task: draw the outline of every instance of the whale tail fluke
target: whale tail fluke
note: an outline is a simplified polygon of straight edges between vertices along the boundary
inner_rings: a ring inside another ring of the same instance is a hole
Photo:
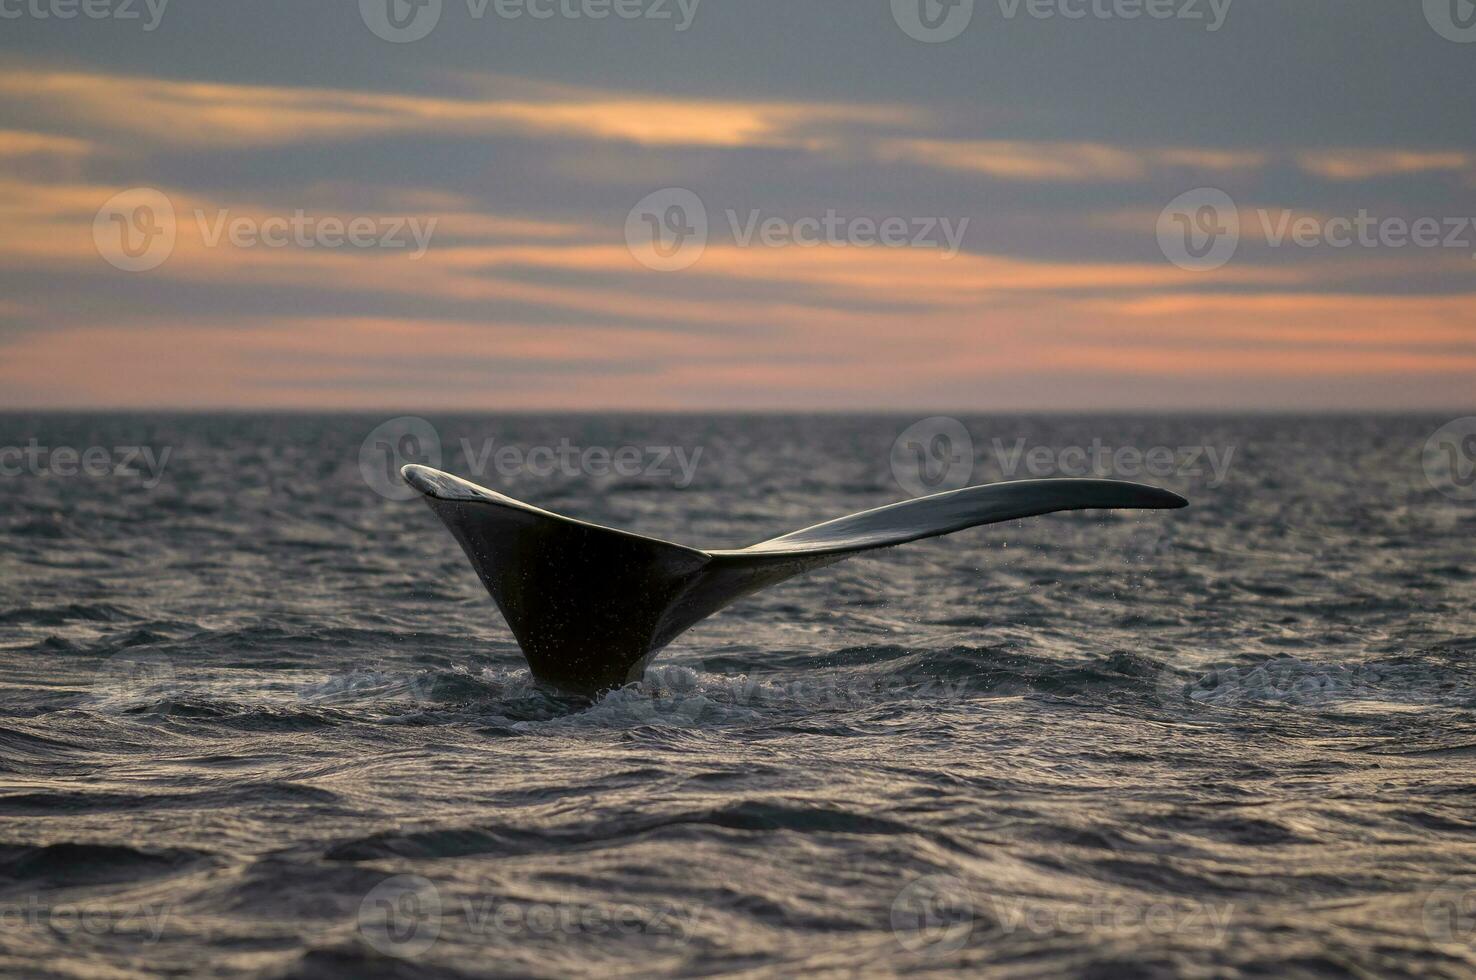
[[[640,679],[649,660],[678,634],[740,597],[851,555],[976,526],[1061,511],[1094,508],[1178,509],[1188,502],[1163,489],[1119,481],[1068,479],[1009,482],[965,488],[853,514],[738,549],[700,550],[548,512],[435,469],[411,464],[401,471],[458,541],[508,623],[536,678],[566,692],[591,695]]]

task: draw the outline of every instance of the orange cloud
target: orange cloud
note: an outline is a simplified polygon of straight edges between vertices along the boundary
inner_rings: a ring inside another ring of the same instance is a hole
[[[1303,152],[1297,156],[1298,165],[1306,172],[1332,180],[1347,181],[1438,171],[1463,171],[1472,168],[1474,158],[1468,153],[1457,151],[1426,152],[1402,150],[1362,149],[1335,150]]]
[[[768,309],[755,330],[689,331],[661,325],[634,327],[504,321],[490,310],[487,322],[320,317],[161,323],[154,317],[108,325],[69,323],[7,339],[0,352],[0,399],[60,404],[376,407],[411,404],[425,408],[699,408],[722,404],[866,406],[897,397],[928,404],[930,392],[961,391],[985,406],[1002,384],[1035,377],[1054,399],[1087,382],[1127,401],[1151,399],[1144,379],[1170,384],[1210,380],[1413,378],[1429,391],[1458,391],[1476,368],[1476,297],[1328,294],[1174,295],[1092,299],[1042,293],[972,307],[927,309],[905,316],[865,308]]]
[[[1344,377],[1352,375],[1427,374],[1458,374],[1476,371],[1476,353],[1458,356],[1395,351],[1328,350],[1320,352],[1315,360],[1302,364],[1294,363],[1285,352],[1251,348],[1219,350],[1207,355],[1205,351],[1115,344],[1108,346],[1081,346],[1059,351],[1059,362],[1064,366],[1114,374],[1155,375],[1178,378],[1208,375],[1310,377]]]
[[[11,159],[34,156],[49,156],[75,158],[85,156],[93,151],[93,145],[88,141],[75,138],[34,132],[0,129],[0,159]]]
[[[1172,375],[1235,374],[1326,376],[1407,372],[1449,376],[1476,371],[1476,304],[1472,295],[1425,296],[1271,293],[1243,295],[1185,294],[1097,300],[1084,305],[1080,324],[1071,331],[1071,341],[1056,351],[1063,363],[1104,370]]]
[[[345,140],[390,133],[485,134],[502,133],[627,142],[650,146],[736,147],[814,145],[816,130],[839,124],[908,125],[918,114],[889,106],[678,99],[577,88],[511,84],[518,97],[449,98],[374,92],[217,83],[68,72],[0,70],[0,95],[37,105],[62,118],[171,145],[234,147]]]
[[[1122,182],[1138,180],[1161,168],[1184,168],[1222,173],[1263,167],[1267,157],[1261,153],[1192,148],[1125,148],[1098,143],[991,140],[955,141],[932,139],[886,140],[877,150],[883,160],[897,160],[937,169],[981,174],[1005,180],[1053,182]]]
[[[695,267],[673,278],[639,267],[615,228],[479,213],[457,196],[404,190],[383,195],[393,203],[423,206],[423,211],[364,211],[348,207],[356,199],[377,197],[373,189],[323,185],[284,208],[262,200],[218,200],[166,188],[175,212],[175,243],[167,261],[145,275],[168,280],[241,285],[317,287],[336,291],[421,296],[432,302],[520,303],[586,315],[648,318],[651,322],[730,325],[740,318],[776,319],[798,307],[809,310],[864,300],[915,308],[965,308],[1032,293],[1126,292],[1181,286],[1185,274],[1167,263],[1080,263],[1024,259],[964,252],[947,259],[939,249],[832,247],[740,247],[728,239],[724,216],[714,215],[714,240]],[[0,181],[0,213],[13,233],[0,238],[0,264],[13,268],[51,267],[112,275],[91,236],[94,214],[116,189],[91,186]],[[433,228],[426,254],[412,261],[412,249],[357,248],[237,247],[223,231],[229,221],[243,220],[259,226],[302,209],[315,216],[355,216],[383,222],[408,215]],[[1213,274],[1216,284],[1286,285],[1303,281],[1310,273],[1238,263]],[[752,285],[753,296],[740,317],[729,301],[706,301],[692,284],[719,281]],[[587,283],[563,273],[589,273]],[[792,286],[776,298],[772,285]]]

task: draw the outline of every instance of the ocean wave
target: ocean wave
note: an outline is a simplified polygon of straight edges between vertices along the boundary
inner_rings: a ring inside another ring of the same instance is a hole
[[[214,856],[204,852],[185,849],[147,849],[95,843],[62,842],[42,845],[0,844],[0,879],[10,887],[55,888],[103,885],[173,875],[214,860]]]

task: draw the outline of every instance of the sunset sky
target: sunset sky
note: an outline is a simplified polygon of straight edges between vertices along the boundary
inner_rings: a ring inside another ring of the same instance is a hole
[[[1173,18],[1098,16],[1089,0],[1039,1],[1044,19],[1007,0],[979,0],[959,36],[937,44],[910,37],[901,0],[505,0],[430,0],[439,16],[425,37],[396,44],[375,34],[391,2],[401,23],[436,12],[397,0],[202,3],[87,0],[97,19],[64,0],[0,1],[0,407],[551,409],[1451,409],[1476,400],[1476,50],[1458,26],[1464,0],[1149,0]],[[627,240],[638,202],[667,187],[691,191],[707,211],[707,246],[688,268],[648,269]],[[900,219],[909,229],[962,227],[961,249],[745,242],[737,223]],[[1240,244],[1218,268],[1182,268],[1162,243],[1166,206],[1201,187],[1222,191],[1235,205]],[[142,188],[174,209],[167,258],[140,272],[118,267],[108,234],[157,234],[166,216],[148,210],[137,229],[116,224],[108,202]],[[310,237],[273,246],[258,239],[296,219]],[[1361,214],[1373,225],[1369,242],[1339,236]],[[1440,243],[1407,241],[1420,218]],[[641,17],[587,16],[623,4]],[[333,229],[359,223],[358,245]]]

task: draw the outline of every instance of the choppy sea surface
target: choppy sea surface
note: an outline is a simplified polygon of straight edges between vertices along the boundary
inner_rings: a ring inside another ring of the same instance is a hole
[[[397,429],[379,415],[7,415],[0,429],[0,972],[23,977],[565,977],[972,972],[1001,977],[1472,976],[1476,967],[1476,503],[1441,484],[1427,442],[1451,417],[974,417],[923,426],[918,472],[898,474],[894,443],[916,416],[437,416]],[[1185,511],[1063,514],[998,525],[855,558],[747,598],[676,639],[643,682],[590,702],[540,691],[470,565],[428,508],[388,482],[393,461],[427,461],[544,508],[697,546],[734,547],[909,495],[900,483],[1025,478],[1107,452],[1106,475],[1169,486],[1192,501]],[[1148,476],[1133,461],[1158,448],[1173,472]]]

